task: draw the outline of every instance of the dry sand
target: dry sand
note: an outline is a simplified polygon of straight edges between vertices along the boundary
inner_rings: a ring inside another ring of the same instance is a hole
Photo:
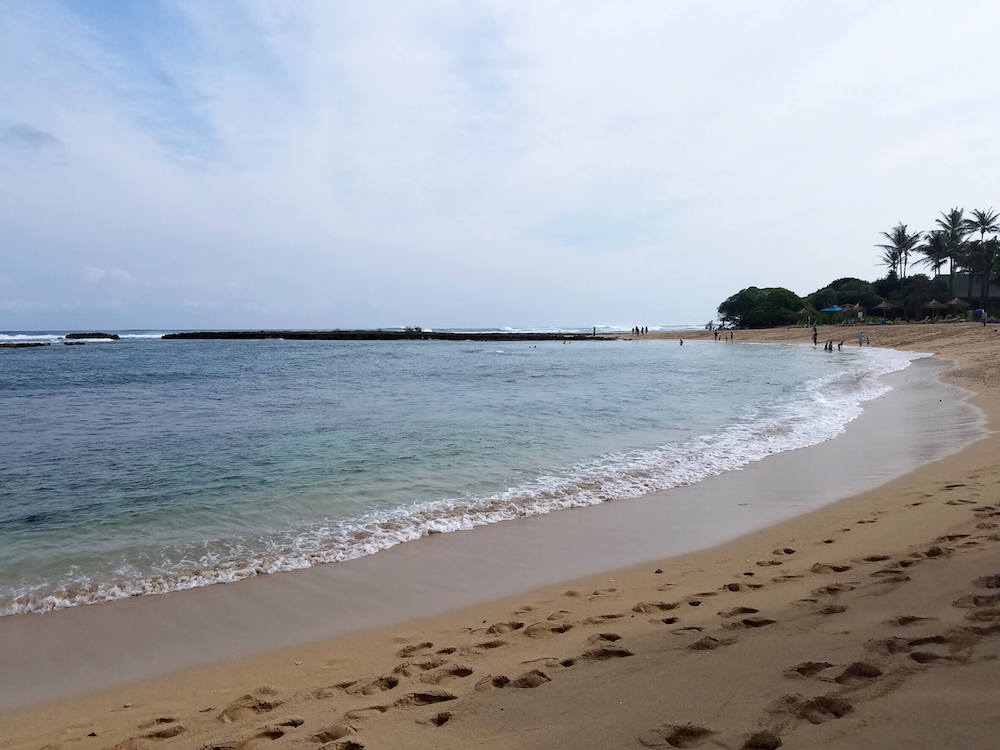
[[[0,716],[0,748],[283,748],[471,748],[742,747],[993,748],[1000,726],[1000,453],[993,433],[967,448],[872,490],[707,550],[592,576],[398,626],[195,669]],[[995,427],[1000,416],[1000,334],[989,327],[950,324],[868,328],[873,344],[935,353],[958,362],[948,379],[977,393],[974,400]],[[804,328],[735,333],[739,341],[809,341]],[[819,338],[849,339],[856,329],[830,328]],[[683,338],[713,338],[706,331]]]

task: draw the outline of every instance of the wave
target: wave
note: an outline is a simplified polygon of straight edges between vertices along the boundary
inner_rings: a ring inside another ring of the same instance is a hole
[[[567,509],[633,499],[649,493],[689,485],[777,454],[821,443],[842,433],[863,411],[863,404],[891,390],[880,377],[907,367],[912,360],[928,355],[882,350],[857,351],[861,368],[804,382],[793,397],[761,407],[719,431],[651,449],[610,453],[492,494],[465,496],[413,503],[395,509],[371,512],[354,519],[315,523],[247,543],[232,543],[224,553],[204,554],[197,561],[182,553],[183,563],[164,559],[157,575],[143,575],[137,570],[120,568],[118,580],[105,582],[86,580],[51,591],[24,588],[0,599],[0,615],[42,612],[129,597],[164,593],[358,558],[432,534],[450,532]]]
[[[51,342],[60,341],[64,338],[62,334],[33,333],[0,333],[0,342]]]

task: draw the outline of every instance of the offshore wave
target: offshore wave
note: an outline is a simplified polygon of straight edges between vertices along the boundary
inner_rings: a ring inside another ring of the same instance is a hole
[[[859,353],[866,359],[863,371],[844,372],[807,382],[786,400],[765,406],[716,432],[652,449],[607,454],[499,492],[414,503],[390,510],[371,512],[354,519],[308,525],[263,538],[230,542],[223,550],[192,559],[189,553],[161,561],[156,575],[145,575],[127,566],[119,569],[115,580],[96,581],[86,578],[45,590],[39,587],[23,588],[0,598],[0,615],[45,612],[61,608],[237,581],[245,578],[358,558],[435,533],[445,533],[567,509],[636,498],[648,493],[695,483],[779,453],[814,445],[837,436],[862,413],[864,403],[891,390],[880,377],[905,368],[912,360],[928,355],[868,350]]]

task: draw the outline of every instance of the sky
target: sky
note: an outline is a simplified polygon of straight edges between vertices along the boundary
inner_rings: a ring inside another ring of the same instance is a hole
[[[1000,81],[997,52],[1000,3],[857,0],[857,2],[505,1],[225,2],[133,0],[7,0],[0,11],[0,329],[173,328],[658,325],[708,322],[724,298],[746,286],[784,286],[804,295],[841,276],[879,277],[878,233],[901,221],[921,230],[951,206],[1000,208]]]

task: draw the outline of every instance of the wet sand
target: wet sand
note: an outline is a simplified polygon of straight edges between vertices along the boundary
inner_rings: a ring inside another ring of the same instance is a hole
[[[349,741],[369,747],[552,747],[671,746],[672,727],[695,721],[717,745],[739,748],[753,726],[789,738],[818,726],[814,690],[841,691],[853,708],[835,721],[849,739],[871,690],[900,701],[928,668],[968,666],[976,680],[996,677],[980,652],[990,641],[990,612],[968,575],[1000,571],[988,505],[997,500],[994,436],[945,456],[978,432],[977,416],[955,389],[935,383],[939,362],[923,360],[894,377],[903,380],[836,440],[772,458],[706,482],[649,497],[426,539],[357,561],[189,592],[0,620],[6,708],[84,691],[88,694],[0,717],[0,734],[12,748],[71,742],[73,747],[146,746],[152,743],[181,747],[326,746]],[[957,343],[941,352],[964,359],[951,378],[981,391],[975,402],[995,419],[997,346],[982,330],[925,328],[908,334],[923,352],[940,336]],[[876,610],[888,605],[932,613],[922,626],[960,631],[892,654],[869,653],[861,636],[904,627],[887,625]],[[793,685],[781,669],[800,640],[801,649],[827,653],[829,665]],[[208,661],[217,663],[102,692],[102,688]],[[833,657],[851,652],[868,665],[855,675]],[[952,593],[973,598],[969,607],[950,607]],[[802,698],[771,705],[794,688]],[[968,537],[939,541],[968,525]],[[848,492],[855,496],[802,515]],[[925,646],[938,656],[909,658]],[[718,713],[736,701],[731,717]]]

